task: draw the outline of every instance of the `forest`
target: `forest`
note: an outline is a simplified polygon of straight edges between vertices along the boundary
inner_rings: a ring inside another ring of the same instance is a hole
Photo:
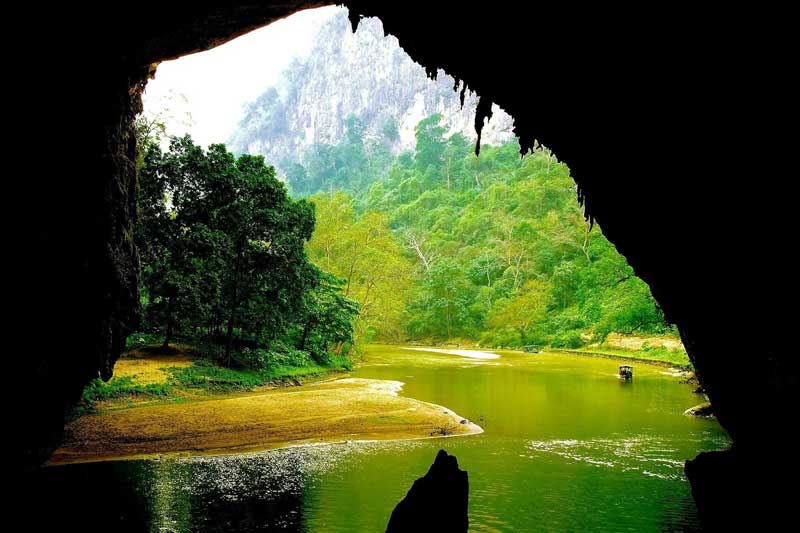
[[[345,142],[337,146],[319,144],[310,147],[297,162],[288,165],[287,180],[293,194],[307,198],[316,206],[317,226],[308,248],[311,259],[320,267],[345,280],[345,295],[361,305],[355,328],[359,340],[422,341],[438,342],[459,339],[491,347],[549,346],[574,348],[604,339],[609,333],[640,334],[665,333],[671,331],[649,290],[597,227],[585,220],[568,167],[543,146],[521,158],[517,142],[483,147],[477,157],[472,144],[460,133],[448,135],[437,114],[417,124],[415,149],[392,158],[388,149],[397,130],[388,123],[380,136],[367,137],[356,116],[348,118]]]
[[[212,145],[205,151],[188,137],[171,138],[168,151],[162,152],[158,142],[148,142],[140,168],[139,221],[135,238],[141,255],[142,269],[141,299],[144,312],[144,331],[160,335],[165,350],[177,336],[206,340],[226,366],[266,367],[290,359],[295,363],[312,360],[321,365],[329,362],[331,354],[346,355],[352,343],[352,320],[358,312],[357,304],[341,295],[340,280],[310,263],[304,250],[315,226],[314,206],[308,200],[291,200],[284,185],[276,178],[274,168],[266,164],[261,156],[234,156],[222,145]]]
[[[378,135],[368,135],[357,116],[347,117],[344,141],[338,145],[314,144],[293,161],[284,161],[286,185],[262,156],[234,155],[219,143],[204,150],[187,137],[171,138],[165,150],[159,136],[142,134],[139,223],[135,237],[142,260],[143,332],[158,336],[165,349],[177,338],[201,339],[227,366],[265,367],[287,359],[324,364],[368,342],[463,342],[492,347],[577,347],[602,340],[610,333],[665,333],[671,329],[647,288],[596,226],[585,221],[568,168],[543,146],[521,158],[517,142],[483,147],[478,157],[471,142],[461,133],[448,134],[438,114],[418,122],[415,150],[393,155],[390,147],[399,133],[389,120]]]

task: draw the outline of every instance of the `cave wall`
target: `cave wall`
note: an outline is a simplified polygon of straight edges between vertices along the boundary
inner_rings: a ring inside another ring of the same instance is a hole
[[[11,362],[17,390],[11,397],[23,399],[13,415],[15,467],[34,468],[47,459],[61,440],[65,417],[88,382],[96,378],[109,379],[128,336],[139,325],[139,258],[131,235],[136,219],[136,150],[133,120],[142,109],[141,96],[159,61],[206,49],[301,9],[326,4],[306,1],[268,2],[173,2],[169,6],[147,1],[131,5],[82,6],[64,5],[51,7],[47,13],[10,13],[9,20],[36,20],[37,28],[29,40],[48,52],[16,56],[11,68],[22,82],[9,107],[19,144],[16,155],[32,169],[18,177],[20,211],[11,222],[30,221],[20,240],[18,270],[12,278],[17,315],[14,330],[20,356]]]
[[[734,440],[738,458],[768,460],[796,469],[790,436],[798,395],[798,364],[793,347],[785,341],[795,314],[782,310],[794,301],[790,176],[796,106],[790,105],[796,88],[788,69],[792,39],[787,17],[745,8],[707,9],[676,4],[635,8],[552,5],[543,3],[383,2],[352,0],[346,3],[355,25],[361,16],[378,16],[404,49],[432,74],[441,67],[479,93],[484,110],[493,101],[511,114],[524,149],[539,141],[569,165],[587,212],[648,284],[670,320],[676,323],[720,420]],[[294,12],[331,2],[238,0],[158,3],[144,0],[135,5],[63,6],[41,13],[15,13],[11,20],[36,21],[35,37],[50,45],[46,56],[29,54],[14,71],[27,80],[15,117],[21,121],[24,141],[39,149],[43,132],[50,133],[37,179],[25,188],[39,203],[32,233],[33,250],[25,256],[22,295],[23,336],[37,338],[44,324],[50,331],[47,341],[27,352],[20,371],[45,385],[42,395],[23,408],[19,445],[28,465],[45,459],[58,437],[64,411],[92,376],[108,377],[128,333],[138,324],[137,257],[129,235],[135,220],[135,180],[132,120],[141,107],[140,93],[157,62],[208,48]]]
[[[395,3],[350,2],[353,13],[380,17],[387,32],[396,35],[408,53],[432,72],[439,66],[512,114],[523,148],[538,140],[569,165],[588,215],[602,226],[604,233],[648,284],[670,320],[677,324],[721,422],[740,445],[755,445],[781,425],[770,416],[787,404],[787,395],[797,384],[797,360],[761,334],[787,323],[773,304],[769,285],[789,269],[772,261],[789,212],[761,203],[770,190],[757,191],[758,176],[770,172],[766,154],[743,153],[754,131],[764,136],[769,106],[780,102],[780,37],[773,44],[731,26],[736,15],[680,8],[641,13],[637,20],[626,22],[627,9],[605,7],[576,11],[539,5],[529,9],[498,9],[495,5],[419,18],[410,24],[406,9]],[[769,88],[775,101],[766,103],[758,90]],[[758,18],[756,14],[744,13],[751,31]],[[753,338],[742,338],[742,327],[752,328]],[[752,365],[755,357],[759,366],[756,380]]]
[[[15,197],[27,214],[33,213],[34,232],[26,235],[22,277],[11,278],[12,290],[21,290],[18,312],[22,321],[14,333],[21,342],[14,363],[22,367],[12,374],[20,391],[12,397],[19,400],[19,420],[14,448],[24,460],[15,465],[33,466],[47,459],[60,442],[66,413],[77,402],[85,385],[94,378],[110,379],[116,359],[124,349],[127,336],[137,327],[139,318],[139,257],[131,233],[136,220],[136,146],[132,122],[142,109],[141,92],[151,69],[150,64],[122,69],[109,69],[85,88],[78,105],[89,106],[76,113],[62,113],[63,129],[56,129],[55,143],[40,144],[52,117],[48,116],[35,126],[47,125],[25,141],[47,154],[35,153],[30,161],[39,171],[21,195]],[[48,105],[35,100],[33,105]]]

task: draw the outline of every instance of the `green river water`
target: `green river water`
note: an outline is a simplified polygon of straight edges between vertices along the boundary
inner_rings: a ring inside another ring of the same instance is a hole
[[[456,456],[462,469],[468,470],[470,486],[470,529],[476,531],[689,531],[698,527],[695,507],[683,471],[683,461],[702,451],[726,447],[728,438],[716,421],[684,416],[682,411],[703,400],[670,369],[634,362],[634,381],[625,384],[616,377],[619,361],[570,355],[499,352],[500,358],[487,360],[409,350],[394,346],[370,346],[353,376],[404,381],[402,394],[448,407],[485,428],[481,435],[400,442],[349,443],[300,447],[248,455],[99,463],[46,468],[36,483],[40,496],[57,498],[70,514],[59,523],[67,529],[101,524],[110,530],[193,531],[295,530],[320,532],[383,531],[393,508],[416,478],[424,474],[441,447]]]

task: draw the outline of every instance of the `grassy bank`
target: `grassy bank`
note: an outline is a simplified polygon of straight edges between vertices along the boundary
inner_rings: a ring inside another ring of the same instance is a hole
[[[687,355],[684,351],[663,349],[635,350],[627,350],[602,346],[588,347],[571,349],[561,348],[551,348],[547,351],[580,355],[602,357],[624,360],[631,360],[644,362],[683,369],[688,371],[693,369],[692,365]]]
[[[205,347],[181,345],[164,352],[157,347],[145,345],[135,347],[123,355],[116,365],[113,377],[108,383],[96,378],[87,386],[78,405],[71,414],[70,420],[104,406],[162,400],[175,401],[202,395],[249,391],[259,387],[271,385],[298,385],[305,379],[321,377],[331,373],[349,370],[353,366],[347,357],[331,357],[326,364],[320,364],[307,357],[281,356],[279,361],[263,361],[259,368],[232,368],[220,365],[212,352]]]

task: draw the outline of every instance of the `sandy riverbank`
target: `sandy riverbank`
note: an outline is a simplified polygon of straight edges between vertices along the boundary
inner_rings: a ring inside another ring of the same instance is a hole
[[[429,438],[444,430],[450,436],[482,433],[482,428],[470,422],[462,423],[463,417],[444,407],[397,395],[403,383],[396,381],[346,378],[297,387],[285,388],[237,396],[146,406],[105,412],[82,417],[67,425],[64,444],[53,455],[48,464],[59,464],[173,455],[200,455],[240,453],[295,445],[360,440],[388,440]]]
[[[499,359],[500,355],[490,352],[476,350],[462,349],[446,349],[423,347],[402,347],[403,349],[408,350],[439,353],[452,355],[456,355],[472,359],[484,359],[488,360],[495,359]]]

